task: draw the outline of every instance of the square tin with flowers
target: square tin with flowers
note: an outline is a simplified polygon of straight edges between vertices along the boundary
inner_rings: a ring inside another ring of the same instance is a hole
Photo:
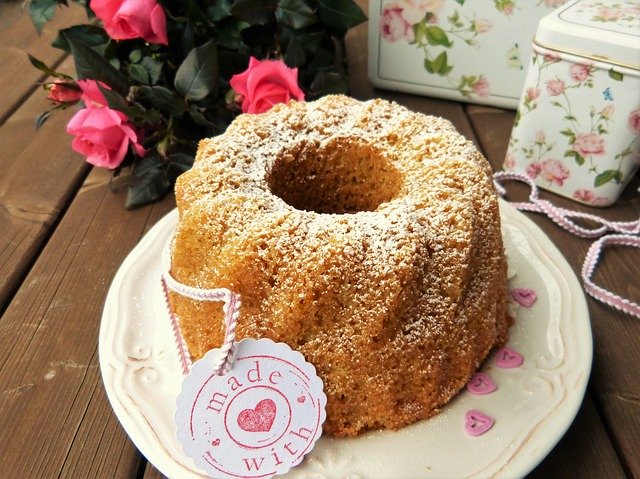
[[[379,87],[438,97],[511,108],[516,108],[526,73],[525,67],[531,53],[531,43],[538,21],[568,0],[369,0],[369,76],[373,84]]]
[[[582,203],[594,206],[609,206],[615,202],[638,169],[640,162],[640,4],[632,1],[602,1],[580,0],[571,3],[541,20],[533,45],[533,53],[515,120],[504,165],[504,169],[523,172],[543,188]]]

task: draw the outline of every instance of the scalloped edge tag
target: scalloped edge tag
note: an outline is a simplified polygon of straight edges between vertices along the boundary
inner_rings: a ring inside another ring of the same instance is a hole
[[[211,350],[201,359],[195,362],[182,384],[182,388],[176,400],[176,410],[174,416],[176,435],[186,454],[192,458],[196,465],[212,477],[229,478],[264,478],[286,473],[290,468],[300,463],[322,434],[322,425],[326,417],[326,396],[323,391],[323,384],[313,365],[307,362],[301,354],[283,343],[276,343],[271,340],[246,338],[236,344],[235,358],[232,367],[226,374],[216,375],[212,366],[219,355],[219,349]]]

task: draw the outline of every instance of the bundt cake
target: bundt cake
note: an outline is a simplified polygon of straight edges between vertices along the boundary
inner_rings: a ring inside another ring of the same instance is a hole
[[[401,106],[382,100],[362,102],[343,96],[328,96],[314,102],[277,105],[265,114],[239,115],[222,135],[201,141],[193,169],[180,176],[175,187],[179,219],[173,247],[171,273],[180,283],[201,288],[227,288],[241,295],[242,307],[236,337],[264,337],[287,343],[316,367],[327,394],[325,433],[341,436],[378,428],[397,428],[431,416],[463,387],[494,346],[504,343],[511,320],[506,311],[506,265],[502,243],[498,202],[487,161],[447,120],[412,112]],[[172,292],[170,301],[193,360],[223,343],[222,304],[194,301]]]

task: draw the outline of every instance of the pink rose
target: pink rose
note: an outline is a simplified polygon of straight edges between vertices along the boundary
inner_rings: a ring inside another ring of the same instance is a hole
[[[507,152],[503,165],[505,169],[511,170],[514,169],[516,162],[515,156],[510,152]]]
[[[112,169],[120,165],[126,155],[130,142],[138,156],[144,156],[146,152],[139,142],[140,136],[131,124],[127,122],[127,117],[121,112],[105,107],[95,108],[85,108],[80,110],[72,117],[67,126],[67,132],[75,137],[72,142],[72,149],[86,157],[86,161],[96,166]]]
[[[572,150],[578,153],[582,156],[595,155],[600,156],[605,154],[605,139],[596,133],[581,133],[577,135],[572,147]]]
[[[82,91],[81,99],[87,108],[99,108],[107,106],[107,101],[99,87],[98,84],[99,83],[101,87],[107,90],[111,89],[109,86],[102,82],[98,82],[94,80],[85,79],[77,82]]]
[[[542,169],[542,165],[539,163],[532,163],[528,165],[526,169],[526,173],[529,178],[534,179],[539,175]]]
[[[580,188],[580,189],[575,190],[572,196],[575,200],[581,201],[585,203],[591,203],[596,197],[595,193],[589,190]]]
[[[560,58],[558,53],[554,52],[546,52],[544,55],[544,60],[548,63],[550,64],[555,63],[560,61]]]
[[[640,135],[640,108],[632,111],[631,112],[628,118],[628,124],[631,130],[635,133]]]
[[[537,87],[529,87],[531,88],[527,88],[525,93],[527,101],[532,101],[538,98],[540,91]]]
[[[612,7],[601,7],[596,16],[596,17],[604,21],[616,21],[623,17],[625,13],[623,9]]]
[[[562,186],[565,180],[569,177],[570,173],[569,169],[559,160],[552,159],[548,159],[543,162],[541,167],[540,176],[546,180],[546,181],[555,183],[559,186]]]
[[[578,83],[582,83],[588,79],[591,73],[591,67],[586,65],[580,64],[574,64],[570,67],[570,71],[569,73],[572,80]]]
[[[590,204],[594,206],[605,206],[611,203],[610,199],[606,197],[597,196],[593,191],[585,189],[580,188],[575,191],[572,196],[575,199],[584,203]]]
[[[279,60],[268,60],[260,61],[251,56],[248,68],[243,73],[232,76],[230,84],[237,94],[242,95],[242,113],[262,113],[267,111],[274,105],[278,103],[287,103],[292,99],[304,102],[304,94],[297,84],[298,74],[297,68],[290,68],[283,62]]]
[[[613,105],[608,105],[602,109],[600,113],[602,117],[608,119],[612,118],[613,115],[615,110]]]
[[[490,84],[488,80],[482,75],[472,84],[472,89],[474,93],[483,98],[488,96],[490,92]]]
[[[414,39],[414,33],[412,24],[405,19],[404,10],[398,1],[387,5],[383,9],[381,16],[379,29],[381,37],[390,42],[395,42],[399,40],[405,40],[411,43]]]
[[[52,83],[45,84],[45,88],[49,91],[47,98],[48,99],[56,103],[73,103],[79,100],[81,95],[81,91],[74,84],[72,80],[57,79]]]
[[[493,26],[491,22],[489,20],[485,19],[479,19],[474,22],[473,27],[476,33],[480,34],[485,33],[491,30]]]
[[[550,8],[556,8],[563,5],[567,0],[545,0],[545,5]]]
[[[546,88],[548,93],[553,96],[557,96],[563,93],[565,89],[565,82],[559,79],[549,80],[546,83]]]
[[[117,40],[123,40],[141,38],[150,43],[168,45],[168,41],[166,29],[166,19],[165,12],[156,0],[91,0],[90,7],[103,24],[104,28],[110,37]]]

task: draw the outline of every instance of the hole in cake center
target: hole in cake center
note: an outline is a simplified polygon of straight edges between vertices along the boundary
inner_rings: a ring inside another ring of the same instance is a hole
[[[321,147],[312,142],[300,144],[293,148],[280,152],[267,179],[271,192],[296,209],[324,213],[344,214],[365,211],[374,211],[382,204],[391,200],[397,195],[402,183],[401,175],[384,154],[373,146],[351,138],[335,138]]]

